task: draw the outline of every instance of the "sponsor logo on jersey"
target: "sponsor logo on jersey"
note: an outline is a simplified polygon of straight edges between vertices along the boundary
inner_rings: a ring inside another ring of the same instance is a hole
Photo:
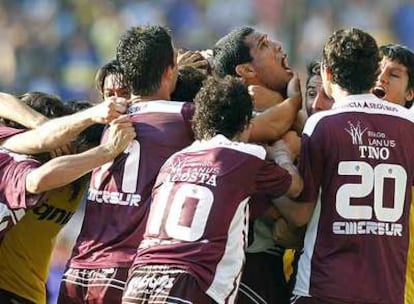
[[[32,209],[33,213],[37,218],[40,221],[54,221],[55,223],[63,226],[64,225],[70,220],[74,213],[70,211],[50,205],[46,203],[43,203],[39,205]]]

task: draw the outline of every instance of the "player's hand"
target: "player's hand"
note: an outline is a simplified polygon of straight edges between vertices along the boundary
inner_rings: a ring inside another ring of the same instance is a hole
[[[257,111],[263,111],[272,106],[281,103],[284,99],[280,93],[271,90],[262,86],[256,85],[249,85],[248,88],[248,92],[251,97],[252,97],[254,105],[254,109]]]
[[[287,87],[287,97],[290,98],[297,98],[302,96],[301,89],[300,80],[298,74],[295,72],[293,76],[290,80]]]
[[[181,49],[178,53],[177,59],[177,63],[179,70],[180,68],[191,67],[203,70],[207,69],[209,64],[207,60],[203,57],[201,53],[197,51],[181,51]]]
[[[103,102],[89,109],[92,111],[93,118],[92,118],[95,123],[99,123],[104,124],[109,123],[119,117],[124,113],[125,113],[128,105],[128,101],[125,98],[112,96]]]
[[[301,250],[303,247],[304,235],[307,228],[299,228],[293,227],[288,225],[287,221],[282,217],[280,217],[274,222],[273,231],[273,239],[276,244],[290,249]]]
[[[134,129],[130,120],[129,116],[123,115],[112,121],[109,128],[107,140],[105,144],[111,153],[114,157],[118,155],[126,149],[131,141],[136,137],[136,133]]]

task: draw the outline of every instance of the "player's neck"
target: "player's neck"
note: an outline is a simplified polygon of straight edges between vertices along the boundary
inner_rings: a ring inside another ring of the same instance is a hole
[[[131,104],[137,103],[139,102],[143,102],[155,100],[170,100],[170,98],[169,94],[161,94],[157,92],[157,93],[145,96],[131,94]]]
[[[352,94],[349,93],[349,92],[338,85],[336,84],[332,84],[331,87],[331,96],[335,101],[338,100],[342,99],[342,98]]]

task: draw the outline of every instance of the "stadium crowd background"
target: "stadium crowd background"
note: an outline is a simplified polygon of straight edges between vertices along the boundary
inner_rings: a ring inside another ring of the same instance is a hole
[[[290,66],[299,71],[304,71],[306,63],[318,56],[326,39],[336,28],[354,26],[370,32],[380,44],[394,42],[403,44],[414,50],[414,36],[412,32],[414,25],[414,0],[224,0],[154,0],[150,1],[128,0],[21,0],[0,0],[0,91],[15,93],[36,90],[60,95],[64,100],[75,99],[84,99],[95,100],[99,98],[93,84],[94,75],[98,67],[114,57],[117,42],[121,33],[130,26],[141,24],[161,24],[169,27],[177,47],[189,49],[205,49],[210,47],[222,36],[236,26],[249,24],[283,42],[289,56]],[[53,296],[59,286],[60,276],[74,239],[80,227],[82,212],[78,212],[67,227],[55,251],[55,256],[52,266],[49,288],[52,297],[49,303],[54,303]]]

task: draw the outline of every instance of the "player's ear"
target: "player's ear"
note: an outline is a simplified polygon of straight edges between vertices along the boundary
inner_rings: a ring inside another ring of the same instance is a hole
[[[414,98],[414,88],[411,88],[407,90],[405,94],[405,100],[408,101],[412,101]]]
[[[245,79],[248,78],[254,77],[256,73],[255,72],[254,68],[252,67],[250,63],[244,63],[236,66],[236,71],[237,75]]]
[[[321,67],[321,77],[327,79],[329,81],[333,80],[332,79],[332,72],[329,67],[328,67],[324,64],[322,62]]]

